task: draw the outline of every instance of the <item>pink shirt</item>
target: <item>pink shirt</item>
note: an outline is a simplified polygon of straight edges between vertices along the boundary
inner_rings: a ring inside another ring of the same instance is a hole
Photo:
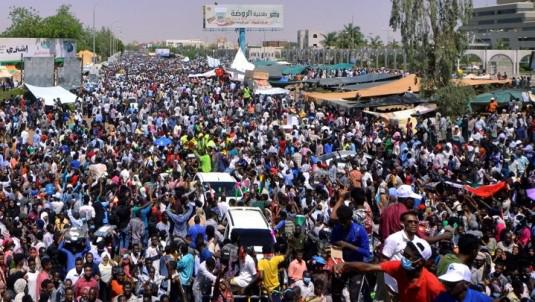
[[[44,271],[43,271],[39,273],[36,280],[36,297],[38,298],[40,297],[41,285],[44,280],[49,279],[50,279],[50,277],[48,273]]]
[[[288,276],[295,281],[300,280],[303,278],[303,274],[307,269],[306,262],[302,260],[300,264],[297,259],[294,259],[290,264],[288,270]]]

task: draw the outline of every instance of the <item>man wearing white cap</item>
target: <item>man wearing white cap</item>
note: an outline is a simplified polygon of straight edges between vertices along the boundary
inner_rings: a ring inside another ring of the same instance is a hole
[[[446,290],[436,276],[425,268],[425,263],[432,257],[432,251],[430,245],[425,241],[420,241],[416,242],[410,241],[404,250],[402,259],[383,262],[379,264],[372,264],[360,262],[346,262],[335,265],[334,270],[335,274],[339,274],[350,271],[369,272],[384,272],[394,277],[397,282],[399,289],[399,302],[406,302],[433,301]]]
[[[438,296],[435,300],[435,302],[451,302],[455,301],[464,302],[490,302],[492,299],[480,292],[470,288],[471,277],[471,273],[470,269],[467,265],[459,263],[453,263],[448,266],[447,272],[439,277],[439,278],[443,283],[447,291]]]

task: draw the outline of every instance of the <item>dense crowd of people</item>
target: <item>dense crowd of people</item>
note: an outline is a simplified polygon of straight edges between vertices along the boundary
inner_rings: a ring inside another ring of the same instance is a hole
[[[188,78],[188,74],[207,71],[206,60],[164,59],[137,54],[126,54],[102,70],[98,84],[71,106],[46,107],[43,101],[17,96],[0,102],[0,293],[2,301],[244,301],[259,296],[272,301],[324,302],[329,301],[529,301],[535,298],[534,202],[535,172],[535,120],[532,105],[518,102],[508,108],[452,118],[433,113],[403,127],[369,116],[304,101],[301,94],[258,96],[246,85],[217,78]],[[261,252],[225,235],[226,212],[237,206],[260,207],[273,231],[273,243],[261,247]],[[230,199],[219,191],[203,195],[194,176],[199,172],[225,172],[234,176],[242,196]]]

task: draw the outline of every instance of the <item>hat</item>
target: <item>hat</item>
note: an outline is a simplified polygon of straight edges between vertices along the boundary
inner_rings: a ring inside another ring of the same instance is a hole
[[[415,237],[416,238],[408,243],[411,244],[416,248],[420,255],[424,260],[428,260],[432,255],[432,250],[430,245],[425,240]]]
[[[421,195],[414,193],[411,186],[407,185],[401,185],[397,190],[397,197],[400,198],[408,198],[421,199],[422,197]]]
[[[440,280],[448,282],[458,282],[462,281],[471,282],[471,273],[470,269],[467,265],[459,263],[453,263],[448,266],[447,272],[439,277]]]
[[[486,258],[485,254],[482,252],[478,252],[477,256],[476,256],[475,260],[485,260]]]

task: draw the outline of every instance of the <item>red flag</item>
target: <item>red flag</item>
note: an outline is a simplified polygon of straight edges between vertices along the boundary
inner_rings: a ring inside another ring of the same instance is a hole
[[[493,196],[495,194],[505,188],[506,188],[506,182],[502,181],[495,184],[481,186],[477,188],[473,188],[467,185],[464,186],[465,190],[479,197],[486,198]]]

